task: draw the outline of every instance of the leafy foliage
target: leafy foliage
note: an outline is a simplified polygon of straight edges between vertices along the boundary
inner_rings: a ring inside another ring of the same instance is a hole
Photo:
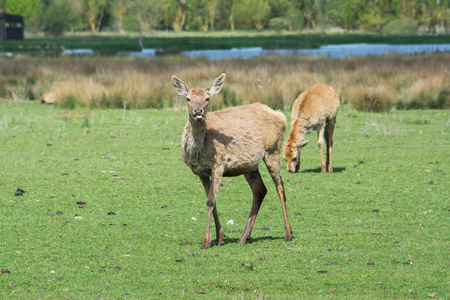
[[[25,23],[29,22],[35,15],[39,13],[40,6],[41,2],[40,0],[5,0],[3,4],[4,6],[4,11],[11,14],[14,14],[23,16],[24,18]]]
[[[41,22],[43,31],[57,37],[64,35],[65,31],[76,25],[79,20],[79,18],[77,14],[74,10],[69,0],[54,0],[45,10],[43,15],[41,15]]]
[[[154,30],[172,30],[176,31],[189,30],[207,31],[245,29],[286,28],[291,31],[299,28],[314,29],[322,29],[332,27],[339,27],[348,30],[362,30],[370,32],[384,32],[383,27],[388,26],[386,31],[396,33],[397,28],[401,32],[449,32],[450,0],[427,0],[421,1],[411,0],[399,1],[377,0],[300,0],[188,0],[76,0],[70,2],[74,10],[81,16],[78,27],[88,31],[96,32],[102,29],[110,31],[117,30],[122,33],[126,30],[135,30],[136,26],[131,23],[137,20],[145,33],[149,34]],[[45,20],[42,16],[49,6],[54,6],[60,0],[3,0],[0,4],[0,9],[6,12],[25,16],[26,25],[34,25],[35,20]],[[57,5],[51,9],[64,8]],[[388,24],[397,20],[402,20],[397,23]]]

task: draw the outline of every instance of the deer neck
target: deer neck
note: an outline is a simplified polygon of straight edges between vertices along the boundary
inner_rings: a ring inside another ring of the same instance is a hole
[[[187,157],[194,158],[198,158],[203,150],[206,130],[206,121],[199,121],[189,118],[185,130],[184,142],[183,147],[185,153]]]
[[[291,126],[294,129],[290,131],[288,135],[287,144],[294,144],[303,141],[307,132],[301,119],[299,118],[292,123]]]

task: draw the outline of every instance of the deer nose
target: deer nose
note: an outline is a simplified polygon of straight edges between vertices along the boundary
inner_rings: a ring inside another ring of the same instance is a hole
[[[199,109],[195,108],[193,111],[195,115],[202,115],[203,113],[203,109]]]

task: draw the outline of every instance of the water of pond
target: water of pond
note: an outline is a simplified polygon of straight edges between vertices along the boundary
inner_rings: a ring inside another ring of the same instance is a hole
[[[205,57],[212,60],[218,60],[228,58],[246,58],[271,55],[299,55],[328,56],[334,58],[339,58],[349,56],[376,56],[395,53],[400,54],[414,54],[423,53],[450,52],[450,44],[430,44],[408,45],[371,44],[364,43],[360,44],[329,45],[314,49],[289,49],[265,50],[260,47],[244,48],[234,48],[226,50],[203,50],[185,51],[183,54],[190,57]],[[134,52],[129,55],[146,56],[144,52]],[[147,53],[155,55],[156,51]]]
[[[388,54],[416,54],[423,53],[450,52],[450,44],[428,44],[406,45],[372,44],[361,43],[359,44],[327,45],[316,49],[288,49],[266,50],[261,47],[241,48],[236,48],[221,50],[201,50],[185,51],[181,54],[191,57],[205,57],[212,60],[217,60],[229,58],[246,58],[271,55],[299,55],[328,56],[334,58],[339,58],[349,56],[376,56]],[[136,52],[123,52],[122,55],[126,55],[140,57],[151,57],[157,55],[158,51],[155,49],[146,49]],[[61,55],[93,55],[94,51],[87,49],[70,49],[62,52]],[[13,56],[13,53],[5,52],[0,52],[0,56]]]

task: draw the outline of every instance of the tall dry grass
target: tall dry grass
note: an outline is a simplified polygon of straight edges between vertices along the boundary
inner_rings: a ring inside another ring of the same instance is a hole
[[[223,91],[211,101],[212,109],[255,102],[265,103],[276,109],[289,110],[296,96],[314,84],[323,83],[330,85],[339,93],[342,102],[352,104],[355,108],[365,111],[387,111],[394,107],[399,109],[420,108],[450,108],[450,102],[450,53],[438,53],[431,55],[397,55],[374,57],[352,57],[340,59],[333,59],[326,57],[286,57],[274,56],[249,59],[229,59],[218,61],[180,57],[158,57],[146,59],[126,57],[71,57],[49,58],[24,57],[14,58],[0,58],[0,98],[12,99],[16,91],[28,91],[29,99],[39,99],[42,94],[53,90],[57,96],[56,105],[67,108],[80,107],[105,108],[160,108],[171,107],[178,109],[184,106],[183,100],[173,92],[170,80],[171,75],[175,74],[186,81],[189,87],[207,87],[211,81],[223,72],[227,73],[227,80]]]

